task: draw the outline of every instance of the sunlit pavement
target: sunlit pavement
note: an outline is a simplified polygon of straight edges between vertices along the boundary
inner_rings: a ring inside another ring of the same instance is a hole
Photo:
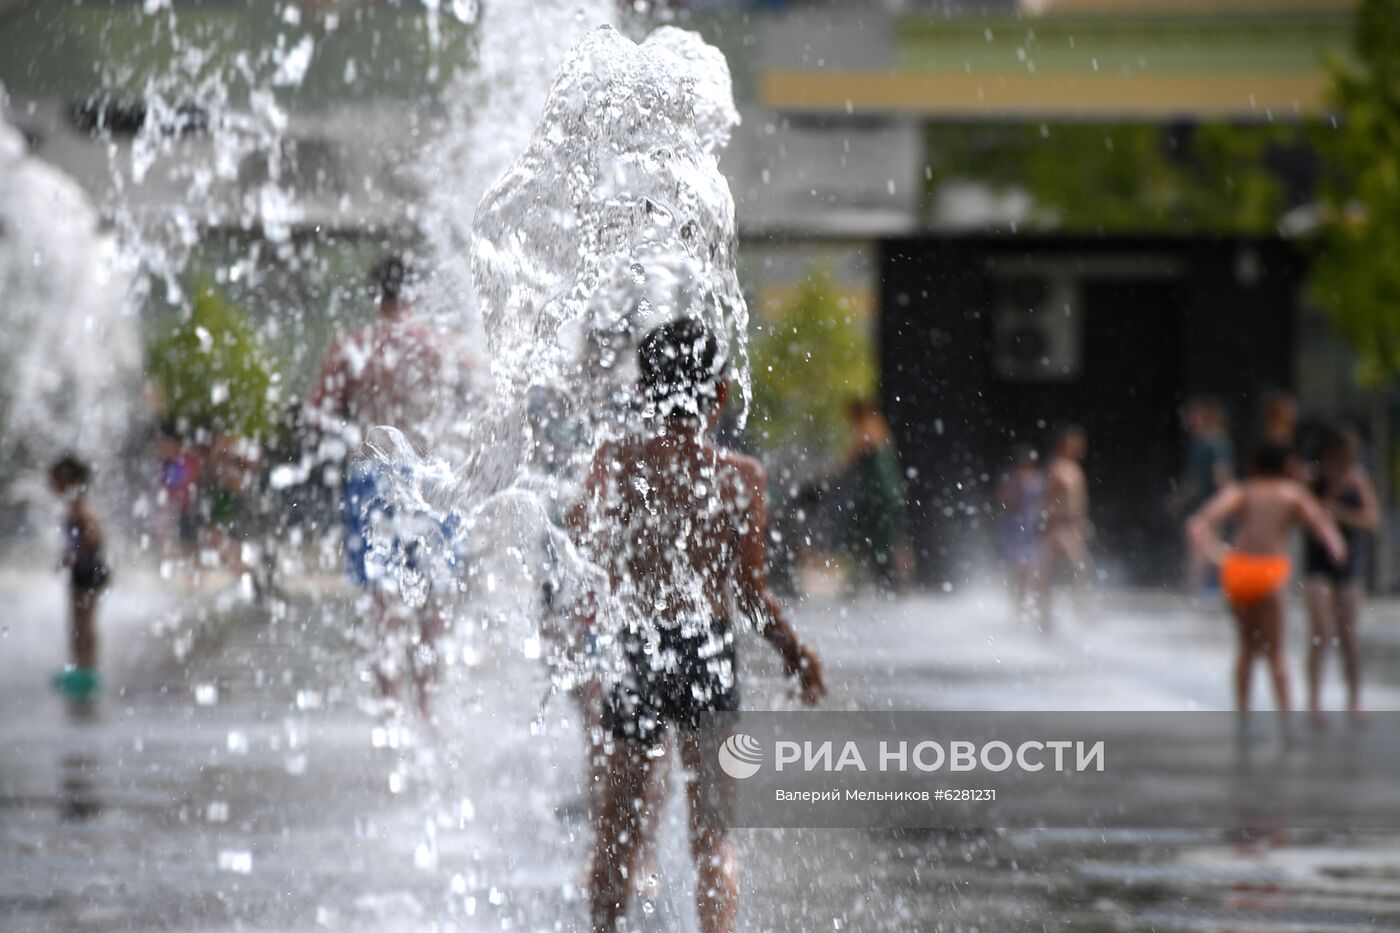
[[[46,687],[63,651],[62,593],[57,578],[6,571],[0,582],[0,930],[258,930],[580,929],[587,834],[580,798],[579,740],[571,704],[557,699],[539,717],[540,685],[519,667],[473,672],[470,690],[439,697],[443,729],[436,739],[379,728],[362,703],[369,694],[347,632],[348,595],[336,586],[295,592],[286,616],[272,622],[229,593],[170,590],[134,570],[122,576],[102,612],[105,695],[91,717],[73,717]],[[1246,843],[1214,833],[743,831],[743,924],[748,929],[953,930],[1129,929],[1182,930],[1316,930],[1400,927],[1400,837],[1284,832]],[[1103,593],[1061,608],[1062,625],[1049,637],[1012,622],[1004,596],[990,591],[884,601],[812,602],[797,613],[798,627],[826,657],[831,708],[958,709],[1223,709],[1229,704],[1226,676],[1232,633],[1220,610],[1159,594]],[[681,807],[672,799],[634,923],[637,929],[694,929]],[[1400,708],[1400,694],[1388,681],[1400,667],[1400,606],[1381,603],[1370,611],[1367,632],[1371,708]],[[785,709],[793,704],[764,645],[744,645],[747,705]],[[1295,609],[1292,649],[1302,653]]]

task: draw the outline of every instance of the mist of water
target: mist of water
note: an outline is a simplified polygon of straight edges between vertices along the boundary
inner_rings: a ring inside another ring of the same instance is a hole
[[[470,339],[481,339],[482,333],[470,263],[472,222],[481,197],[527,145],[543,111],[553,75],[571,48],[596,25],[616,25],[616,4],[607,0],[536,0],[530,3],[490,3],[471,12],[476,42],[473,64],[451,77],[440,98],[442,115],[412,169],[423,194],[417,209],[417,225],[425,241],[425,265],[429,269],[419,307]]]
[[[109,136],[106,140],[112,195],[106,207],[117,230],[124,263],[137,274],[136,285],[143,290],[152,279],[164,287],[166,299],[178,305],[185,301],[185,276],[190,260],[206,231],[222,227],[255,230],[274,248],[287,244],[296,225],[307,218],[291,177],[288,142],[293,122],[286,100],[287,93],[302,84],[317,50],[316,39],[294,5],[281,10],[281,31],[274,42],[256,48],[236,48],[237,32],[186,32],[174,5],[148,4],[147,13],[157,19],[157,34],[165,33],[173,50],[168,67],[147,74],[139,96],[146,115],[129,145]],[[119,88],[134,64],[119,54],[105,62],[105,82]],[[164,188],[168,193],[154,202],[143,196],[143,188]]]
[[[0,118],[0,292],[4,306],[4,325],[0,334],[0,473],[42,466],[61,452],[73,452],[103,469],[115,464],[139,403],[141,358],[128,277],[120,264],[114,239],[101,229],[97,211],[76,181],[28,154],[22,135]]]

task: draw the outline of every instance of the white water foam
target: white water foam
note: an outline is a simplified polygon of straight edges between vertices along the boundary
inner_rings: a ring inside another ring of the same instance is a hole
[[[470,264],[473,217],[484,193],[528,144],[543,111],[553,76],[571,48],[594,26],[616,24],[616,4],[610,0],[534,0],[528,3],[486,3],[482,9],[467,11],[475,22],[476,54],[473,64],[452,77],[442,95],[443,116],[413,169],[423,192],[417,223],[426,243],[425,267],[431,270],[423,286],[420,308],[475,342],[482,334]]]
[[[97,212],[77,183],[55,168],[28,154],[20,133],[0,119],[0,315],[0,473],[43,466],[61,452],[72,452],[102,467],[114,464],[129,429],[140,389],[141,355],[128,278],[119,267],[115,241],[101,229]]]

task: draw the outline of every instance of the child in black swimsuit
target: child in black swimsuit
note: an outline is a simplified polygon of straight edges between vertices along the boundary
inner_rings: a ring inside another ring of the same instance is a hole
[[[1308,537],[1305,553],[1305,593],[1311,629],[1307,668],[1310,715],[1316,723],[1321,721],[1320,698],[1322,668],[1334,631],[1342,653],[1349,709],[1354,717],[1360,715],[1359,686],[1360,651],[1355,629],[1364,591],[1359,576],[1362,536],[1374,531],[1380,521],[1374,486],[1358,463],[1359,442],[1352,432],[1336,429],[1327,431],[1319,448],[1316,475],[1310,490],[1335,519],[1346,541],[1347,559],[1336,563],[1315,539]]]
[[[63,564],[70,574],[70,664],[54,678],[54,687],[72,698],[85,700],[98,686],[96,671],[97,642],[95,626],[95,614],[99,596],[109,581],[110,573],[103,554],[103,536],[101,527],[86,495],[92,472],[87,464],[70,455],[58,460],[50,469],[50,486],[63,499],[67,507],[63,523],[64,543]]]

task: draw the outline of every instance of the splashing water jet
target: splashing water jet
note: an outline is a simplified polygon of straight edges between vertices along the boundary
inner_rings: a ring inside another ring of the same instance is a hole
[[[495,384],[488,404],[468,414],[472,421],[462,463],[440,450],[423,457],[394,430],[381,434],[378,452],[399,480],[394,491],[400,515],[433,516],[435,526],[460,529],[435,548],[440,578],[457,580],[459,638],[504,625],[512,634],[496,639],[513,650],[532,643],[543,620],[537,594],[546,585],[555,615],[590,612],[605,620],[615,615],[601,571],[580,557],[556,525],[577,474],[604,442],[636,427],[643,405],[634,392],[636,344],[654,326],[682,317],[700,320],[720,340],[721,354],[747,403],[747,308],[737,280],[734,201],[716,160],[738,118],[724,56],[690,32],[663,26],[639,45],[606,26],[591,30],[560,66],[529,145],[482,197],[472,230],[472,273]],[[530,424],[542,397],[555,400],[549,426],[571,436],[572,446],[561,456],[542,457],[543,435]],[[406,593],[417,590],[422,566],[391,567]]]
[[[129,299],[129,280],[120,267],[114,240],[101,231],[98,214],[81,188],[66,175],[26,153],[24,141],[14,128],[0,119],[0,293],[4,302],[4,325],[0,332],[0,374],[0,471],[40,467],[62,451],[71,451],[97,464],[113,464],[129,429],[140,384],[141,359],[135,319]]]

